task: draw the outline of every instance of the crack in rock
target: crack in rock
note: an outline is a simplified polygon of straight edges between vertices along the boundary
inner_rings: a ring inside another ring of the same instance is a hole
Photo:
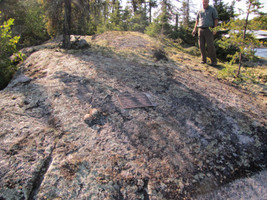
[[[36,175],[33,179],[32,184],[32,188],[28,197],[27,200],[34,200],[36,196],[38,193],[40,187],[43,181],[44,177],[50,166],[52,162],[53,159],[52,156],[53,149],[52,151],[48,157],[43,160],[43,164],[41,165],[40,169]]]

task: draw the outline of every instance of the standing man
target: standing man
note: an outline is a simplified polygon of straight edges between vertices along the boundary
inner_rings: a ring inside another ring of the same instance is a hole
[[[192,34],[194,37],[196,33],[196,29],[198,26],[198,40],[201,53],[201,56],[202,60],[201,64],[203,64],[207,62],[206,55],[206,49],[205,44],[207,44],[208,56],[209,57],[210,57],[212,64],[211,62],[212,67],[217,65],[216,52],[214,44],[214,37],[213,37],[216,33],[216,31],[211,32],[210,28],[215,28],[218,24],[218,15],[217,11],[214,7],[210,6],[209,5],[209,0],[203,0],[203,8],[198,11],[196,22]]]

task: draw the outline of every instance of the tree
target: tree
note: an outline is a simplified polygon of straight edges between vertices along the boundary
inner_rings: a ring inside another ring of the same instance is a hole
[[[146,1],[144,0],[132,0],[131,3],[132,7],[132,11],[133,11],[130,19],[129,20],[129,30],[134,31],[144,32],[146,27],[148,26],[147,10]]]
[[[90,30],[90,11],[89,13],[90,7],[91,5],[89,4],[87,0],[72,0],[73,4],[71,10],[71,32],[72,34],[81,35],[89,34],[90,33],[89,28]]]
[[[182,3],[182,7],[181,9],[183,17],[183,26],[185,27],[189,27],[189,21],[190,23],[189,18],[189,10],[190,12],[189,0],[184,0]]]
[[[152,8],[156,8],[157,6],[157,1],[155,0],[149,0],[149,23],[153,22],[152,21]]]
[[[256,13],[259,11],[257,10],[261,8],[261,3],[256,0],[247,0],[247,5],[248,5],[247,9],[245,22],[243,32],[242,38],[243,40],[240,47],[239,58],[239,67],[237,75],[239,76],[240,75],[240,71],[242,64],[242,58],[245,52],[246,52],[247,42],[249,41],[246,41],[246,32],[248,27],[248,23],[249,15],[252,13]]]
[[[10,18],[10,19],[4,22],[3,25],[0,25],[0,60],[2,61],[10,56],[14,53],[17,52],[16,45],[21,37],[17,36],[12,37],[12,35],[11,26],[14,25],[14,19]],[[1,11],[0,13],[0,19],[1,17]]]
[[[133,8],[133,12],[134,14],[142,9],[142,5],[147,3],[144,1],[146,0],[131,0],[131,3]]]
[[[63,48],[69,49],[71,45],[70,42],[71,26],[71,0],[65,0],[64,9],[64,15],[63,32]]]
[[[221,0],[214,0],[214,6],[216,9],[218,13],[218,15],[220,22],[226,22],[226,23],[230,21],[230,19],[235,17],[234,10],[234,8],[235,2],[233,1],[230,6],[227,4],[226,4]]]
[[[23,27],[20,31],[20,37],[21,35],[20,43],[20,47],[30,46],[39,44],[45,41],[49,38],[49,36],[46,29],[46,22],[45,13],[42,4],[39,2],[35,0],[23,0],[25,1],[20,0],[18,5],[21,9],[22,7],[24,11],[23,23],[22,21],[19,25]]]
[[[258,30],[262,29],[263,30],[267,30],[267,13],[259,13],[260,15],[256,17],[252,20],[251,19],[250,25],[251,23],[251,28],[254,30]]]
[[[21,9],[18,5],[19,0],[4,0],[0,1],[0,10],[2,13],[1,22],[2,24],[5,20],[6,21],[11,18],[14,19],[16,19],[19,14],[21,13]]]
[[[244,58],[249,59],[253,59],[254,55],[254,53],[253,49],[258,45],[258,41],[254,38],[252,34],[248,33],[247,32],[247,31],[249,27],[249,15],[252,13],[258,13],[258,11],[261,7],[261,4],[256,0],[247,0],[247,5],[246,16],[245,20],[241,20],[237,19],[238,20],[231,19],[229,22],[222,25],[222,28],[230,30],[229,35],[229,37],[225,37],[220,41],[218,41],[220,47],[224,49],[231,48],[235,47],[234,48],[238,50],[232,55],[227,55],[232,58],[231,61],[232,63],[238,60],[239,65],[237,73],[237,76],[240,76],[240,73],[241,67],[243,63]]]
[[[121,29],[120,24],[121,26],[121,8],[119,0],[113,0],[112,3],[112,13],[110,15],[110,22],[112,26],[112,29],[115,30],[119,30]]]
[[[170,23],[169,23],[171,19],[171,12],[172,14],[171,8],[171,4],[169,0],[162,0],[161,3],[161,13],[159,17],[159,20],[161,24],[161,33],[166,36],[170,35],[172,31],[172,29]]]
[[[14,24],[12,27],[12,33],[16,35],[20,35],[21,37],[17,48],[22,48],[26,46],[36,45],[48,39],[48,35],[46,29],[46,23],[42,5],[39,1],[35,0],[2,0],[0,3],[0,10],[2,10],[2,19],[0,23],[3,23],[3,21],[6,21],[11,18],[15,19]]]
[[[160,3],[161,7],[160,12],[157,18],[155,18],[153,22],[147,27],[145,33],[151,36],[157,36],[172,37],[174,32],[174,28],[171,24],[170,21],[171,23],[172,16],[174,12],[173,11],[173,7],[170,0],[161,0]]]
[[[47,14],[48,20],[48,32],[49,32],[51,36],[55,36],[59,34],[63,33],[63,48],[70,48],[70,35],[73,31],[72,26],[74,19],[77,19],[77,17],[85,16],[87,15],[83,15],[73,16],[72,9],[72,7],[77,7],[81,9],[87,14],[89,13],[89,7],[90,1],[84,0],[45,0],[47,1],[41,0],[44,5]],[[76,21],[83,21],[83,19],[80,19]]]
[[[215,36],[215,44],[217,55],[218,58],[224,61],[229,61],[231,60],[229,55],[231,55],[235,54],[238,49],[230,42],[224,48],[224,45],[222,43],[222,37],[229,32],[229,29],[224,28],[226,29],[218,31],[216,35]],[[222,0],[213,0],[214,4],[214,6],[216,9],[218,13],[219,20],[219,24],[227,24],[231,19],[233,20],[236,16],[234,12],[234,8],[235,4],[234,0],[229,6],[228,2],[226,5]]]
[[[63,20],[63,14],[62,16],[63,10],[63,0],[42,0],[41,3],[43,4],[47,19],[47,30],[50,36],[56,36],[62,32],[63,26],[62,28]]]

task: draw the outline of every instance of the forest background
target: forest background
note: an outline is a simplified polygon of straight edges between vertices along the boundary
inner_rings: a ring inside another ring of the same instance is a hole
[[[99,34],[108,31],[134,31],[141,32],[161,40],[168,39],[181,46],[197,46],[197,37],[193,37],[191,33],[195,22],[196,12],[198,8],[189,0],[130,0],[126,1],[114,0],[0,0],[0,73],[0,89],[4,88],[7,84],[16,70],[16,60],[23,59],[21,54],[17,53],[19,49],[40,44],[49,39],[63,34],[88,35]],[[264,42],[260,43],[251,34],[247,34],[246,30],[267,30],[267,15],[263,11],[263,7],[260,1],[255,0],[231,1],[215,0],[209,3],[217,9],[219,16],[219,22],[218,33],[215,38],[218,57],[221,61],[228,61],[232,63],[240,63],[244,59],[255,60],[253,48],[266,44]],[[222,37],[227,33],[229,34],[231,30],[240,30],[236,35],[229,38]],[[16,53],[18,59],[9,60],[12,53]],[[245,5],[241,10],[239,5]],[[238,16],[245,16],[244,20]],[[251,20],[249,16],[255,17]]]

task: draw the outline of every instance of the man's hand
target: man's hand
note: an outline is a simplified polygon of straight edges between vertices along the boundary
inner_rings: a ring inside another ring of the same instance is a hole
[[[195,37],[196,33],[196,29],[194,29],[192,33],[192,36]]]
[[[198,18],[195,23],[195,25],[192,33],[193,37],[195,37],[198,23],[198,21],[199,23]]]

